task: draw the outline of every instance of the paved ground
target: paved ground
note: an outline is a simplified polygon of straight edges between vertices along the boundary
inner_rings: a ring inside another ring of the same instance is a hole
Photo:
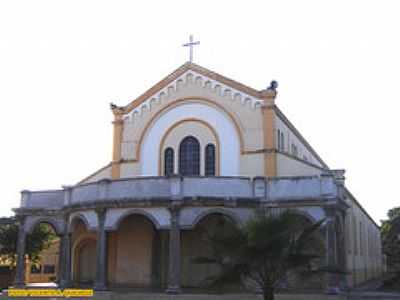
[[[399,300],[400,298],[400,293],[392,292],[386,292],[378,290],[383,286],[382,280],[372,280],[354,289],[350,292],[348,296],[348,300],[378,299],[387,300],[392,300],[396,299]]]
[[[381,291],[380,289],[382,286],[382,280],[374,280],[366,283],[354,289],[350,292],[347,295],[347,300],[370,300],[374,299],[387,300],[400,300],[400,293],[392,292]],[[41,284],[29,284],[28,288],[52,288],[56,287],[56,284],[43,283]],[[320,298],[316,295],[303,295],[307,300],[316,299],[336,299],[335,296],[320,295]],[[279,295],[277,300],[284,299],[292,299],[292,295]],[[201,297],[201,295],[188,295],[190,299],[195,298]],[[241,300],[245,300],[247,295],[237,295]],[[256,299],[261,298],[253,295],[247,299]],[[297,300],[303,299],[304,298],[297,294],[296,299]],[[0,300],[4,299],[8,299],[8,297],[6,298],[0,294]],[[141,299],[139,294],[135,294],[135,298]],[[345,299],[346,295],[341,295],[340,299]],[[180,295],[182,299],[186,299],[184,295]],[[149,299],[148,293],[144,299]],[[166,298],[159,294],[160,298]],[[228,299],[233,299],[231,295]],[[160,300],[157,297],[153,299]],[[170,299],[177,298],[179,297],[173,297]],[[133,298],[128,296],[126,300],[129,298]],[[152,295],[155,296],[156,294]]]

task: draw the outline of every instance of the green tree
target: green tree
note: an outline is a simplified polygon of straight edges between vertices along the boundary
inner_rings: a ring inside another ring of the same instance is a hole
[[[387,214],[388,219],[382,221],[381,231],[383,252],[387,255],[387,264],[390,268],[390,271],[397,273],[397,281],[399,281],[400,275],[400,207],[396,207],[389,210]]]
[[[25,253],[27,254],[29,260],[33,263],[37,263],[40,257],[40,253],[44,250],[49,248],[51,244],[57,237],[52,229],[49,225],[45,224],[40,224],[36,226],[32,233],[27,236]],[[12,266],[14,266],[16,262],[16,248],[18,236],[18,225],[14,222],[10,222],[7,224],[0,224],[0,260],[5,263],[8,263]]]
[[[272,214],[258,213],[242,227],[223,232],[214,227],[208,234],[208,241],[213,254],[209,257],[198,257],[194,259],[195,263],[206,264],[211,263],[220,265],[220,273],[206,279],[206,284],[213,286],[219,286],[231,282],[238,282],[242,278],[250,279],[263,293],[264,299],[269,300],[274,300],[274,293],[282,282],[286,280],[288,272],[303,269],[310,269],[312,262],[323,256],[325,250],[321,238],[317,235],[323,220],[313,224],[305,224],[305,219],[289,211],[278,214]]]

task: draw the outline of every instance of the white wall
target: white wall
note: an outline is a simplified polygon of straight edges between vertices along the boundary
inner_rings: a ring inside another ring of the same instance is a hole
[[[347,203],[350,207],[347,211],[345,224],[347,263],[348,271],[351,272],[347,277],[349,285],[352,286],[356,285],[368,280],[379,277],[382,273],[382,255],[380,231],[379,229],[354,200],[350,195],[347,199]]]
[[[291,145],[294,144],[297,146],[298,152],[297,158],[304,159],[311,163],[316,165],[322,167],[322,165],[319,161],[300,140],[291,130],[280,118],[277,114],[275,119],[276,137],[278,136],[277,134],[278,128],[284,135],[284,152],[292,154],[291,149]],[[279,143],[276,141],[277,145]]]
[[[178,105],[167,111],[154,121],[147,131],[142,144],[140,156],[142,161],[141,168],[141,176],[158,176],[158,170],[159,148],[161,139],[165,134],[167,129],[179,121],[186,119],[193,118],[202,120],[211,125],[216,131],[221,143],[220,152],[221,156],[220,165],[220,174],[223,176],[236,176],[240,174],[240,145],[238,136],[234,125],[230,119],[221,111],[215,108],[202,103],[195,103],[191,102]]]

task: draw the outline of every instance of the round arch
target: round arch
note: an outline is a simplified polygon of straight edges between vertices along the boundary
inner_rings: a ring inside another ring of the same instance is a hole
[[[160,224],[155,217],[148,212],[144,210],[138,209],[134,208],[136,209],[130,209],[120,215],[113,225],[109,230],[118,230],[119,227],[123,220],[132,215],[137,215],[145,217],[153,225],[155,229],[160,229],[161,225]]]
[[[219,208],[214,208],[202,212],[197,216],[196,217],[191,225],[192,229],[196,227],[196,225],[202,221],[202,220],[211,215],[222,215],[229,218],[235,226],[242,227],[243,225],[242,221],[239,218],[236,214],[232,212],[225,209]]]
[[[76,222],[81,221],[85,226],[87,231],[90,231],[91,229],[88,221],[83,214],[78,213],[78,214],[73,215],[71,219],[69,221],[68,228],[68,232],[71,233],[73,232],[73,228],[76,223]]]
[[[215,161],[216,169],[216,175],[219,176],[220,172],[220,139],[215,129],[208,123],[200,119],[194,118],[186,118],[175,123],[170,127],[166,130],[160,142],[159,153],[159,171],[158,175],[161,176],[162,174],[162,167],[163,151],[165,142],[170,133],[176,128],[181,125],[188,122],[193,122],[198,123],[206,127],[210,131],[212,135],[215,140],[216,146],[216,163]],[[176,150],[178,149],[173,149]]]
[[[220,265],[216,263],[204,264],[198,264],[194,262],[194,259],[201,257],[213,257],[215,254],[213,247],[208,240],[209,237],[215,234],[218,236],[222,233],[222,236],[228,236],[236,231],[240,227],[240,222],[235,214],[223,209],[216,208],[204,211],[193,220],[192,228],[184,228],[189,230],[183,230],[181,234],[181,283],[184,288],[201,288],[206,279],[216,275],[220,272]]]
[[[304,217],[306,219],[312,224],[316,223],[317,221],[311,214],[305,211],[297,209],[289,209],[288,211],[291,213]]]
[[[59,235],[63,233],[63,231],[62,227],[56,219],[49,217],[47,217],[43,216],[45,217],[40,217],[28,223],[27,222],[26,232],[31,235],[35,227],[42,223],[49,225],[54,231],[57,235]]]
[[[220,168],[221,175],[228,175],[233,176],[239,174],[240,162],[239,164],[240,155],[243,150],[243,138],[236,120],[224,109],[209,100],[205,101],[204,99],[193,98],[189,101],[184,102],[177,100],[158,112],[150,121],[142,133],[138,144],[136,156],[139,159],[145,155],[148,159],[141,163],[142,175],[155,175],[159,173],[159,167],[157,162],[159,161],[159,143],[168,128],[180,121],[189,118],[199,119],[209,124],[212,124],[220,139]]]

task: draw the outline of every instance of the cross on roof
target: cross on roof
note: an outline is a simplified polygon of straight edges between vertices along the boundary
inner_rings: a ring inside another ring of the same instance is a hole
[[[193,62],[193,48],[195,45],[199,45],[200,43],[200,41],[198,41],[194,42],[193,39],[193,35],[190,35],[189,39],[189,43],[186,43],[182,45],[185,47],[189,47],[190,49],[190,57],[189,61],[192,62]]]

